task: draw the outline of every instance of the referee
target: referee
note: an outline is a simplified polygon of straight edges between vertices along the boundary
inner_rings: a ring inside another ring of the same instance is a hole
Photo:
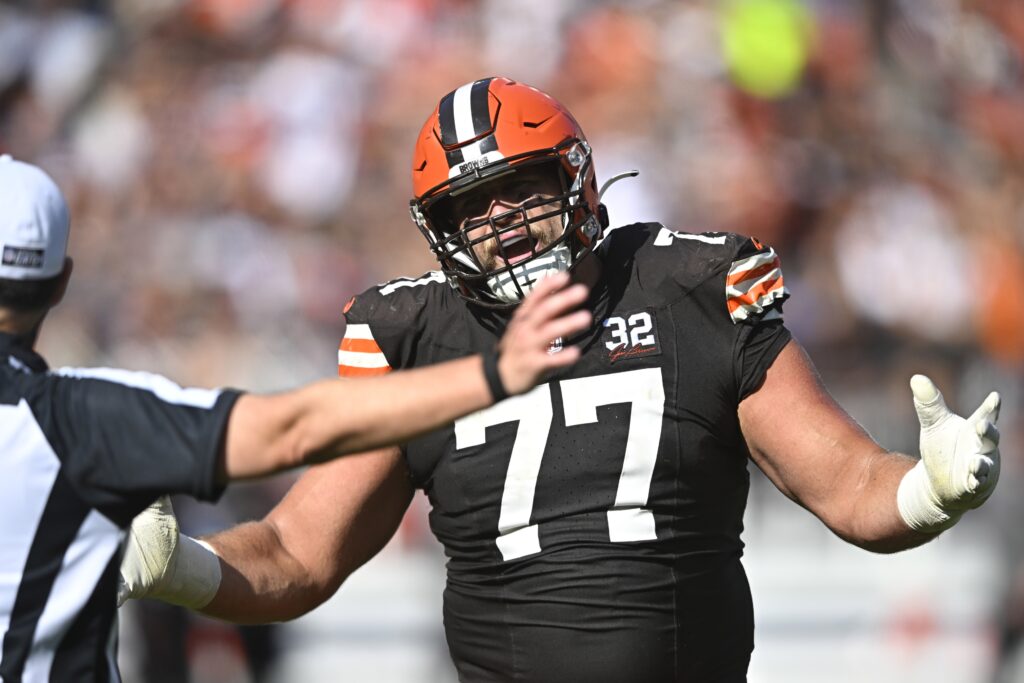
[[[379,378],[323,381],[286,393],[266,397],[229,390],[184,389],[158,375],[107,369],[52,369],[32,350],[47,312],[62,299],[73,267],[66,253],[69,224],[67,205],[53,181],[38,168],[0,156],[0,567],[0,683],[119,680],[116,665],[116,587],[125,529],[136,515],[162,493],[186,493],[203,500],[217,500],[228,479],[250,477],[406,440],[494,403],[494,399],[528,390],[548,371],[571,364],[579,355],[574,347],[549,355],[550,342],[583,329],[590,323],[587,312],[566,313],[584,301],[585,289],[562,278],[544,280],[511,320],[497,352]],[[211,553],[183,551],[179,562],[208,563],[197,570],[220,574],[219,562]]]

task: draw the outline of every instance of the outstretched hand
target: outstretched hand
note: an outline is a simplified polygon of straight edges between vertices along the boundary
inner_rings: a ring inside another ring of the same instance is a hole
[[[914,375],[910,382],[916,411],[920,422],[920,443],[921,461],[907,473],[900,485],[898,500],[901,515],[911,528],[927,532],[936,532],[952,526],[966,510],[981,506],[993,492],[1000,474],[999,433],[995,425],[1001,400],[997,392],[991,392],[978,408],[966,419],[952,412],[946,405],[941,393],[929,378],[923,375]]]
[[[540,280],[516,310],[499,345],[500,355],[498,368],[504,388],[511,394],[518,394],[530,389],[539,382],[547,372],[576,363],[580,356],[580,350],[573,346],[556,349],[560,340],[584,330],[592,323],[592,315],[586,310],[575,310],[587,299],[588,289],[582,284],[569,285],[570,279],[568,273],[559,273]]]
[[[910,379],[914,402],[921,427],[920,442],[921,455],[936,497],[943,507],[956,510],[964,510],[980,506],[992,493],[999,477],[1000,467],[998,446],[1000,437],[996,425],[1001,400],[997,392],[991,393],[967,420],[953,413],[946,405],[941,393],[930,379],[923,375],[915,375]]]
[[[181,534],[169,497],[161,496],[134,519],[129,531],[127,547],[121,564],[117,596],[118,607],[128,599],[155,598],[173,604],[198,609],[209,603],[215,595],[221,580],[220,562],[216,555],[202,542]]]
[[[138,599],[149,596],[155,587],[164,580],[178,550],[179,528],[169,497],[165,495],[160,497],[134,519],[128,534],[127,545],[120,569],[117,594],[117,603],[119,607],[128,599]]]

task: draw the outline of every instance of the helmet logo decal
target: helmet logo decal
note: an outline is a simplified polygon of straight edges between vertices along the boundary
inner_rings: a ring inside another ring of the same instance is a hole
[[[497,143],[493,133],[489,107],[489,88],[492,78],[486,78],[466,84],[446,95],[441,101],[439,107],[439,120],[442,145],[446,148],[462,145],[453,149],[446,149],[446,156],[450,171],[449,178],[486,165],[504,157],[497,149]]]

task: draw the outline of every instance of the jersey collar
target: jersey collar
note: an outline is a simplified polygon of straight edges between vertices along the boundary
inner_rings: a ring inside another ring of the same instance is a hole
[[[16,367],[23,367],[33,372],[45,372],[49,369],[46,361],[33,350],[31,340],[25,336],[0,332],[0,359],[6,358],[8,363]]]

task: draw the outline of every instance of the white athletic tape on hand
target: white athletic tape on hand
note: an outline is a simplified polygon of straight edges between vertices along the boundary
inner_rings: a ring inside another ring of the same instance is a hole
[[[221,581],[220,561],[214,549],[207,543],[181,534],[168,497],[162,497],[134,519],[129,535],[128,544],[121,566],[118,594],[118,606],[128,599],[155,598],[169,603],[196,609],[206,606],[216,594]]]
[[[999,477],[1000,463],[998,448],[999,434],[995,426],[999,408],[999,395],[993,391],[969,418],[965,419],[949,410],[940,392],[930,379],[922,375],[914,375],[910,383],[921,428],[920,437],[921,460],[904,476],[897,493],[897,504],[902,518],[911,528],[927,533],[937,533],[953,525],[966,510],[980,506],[992,493]]]

